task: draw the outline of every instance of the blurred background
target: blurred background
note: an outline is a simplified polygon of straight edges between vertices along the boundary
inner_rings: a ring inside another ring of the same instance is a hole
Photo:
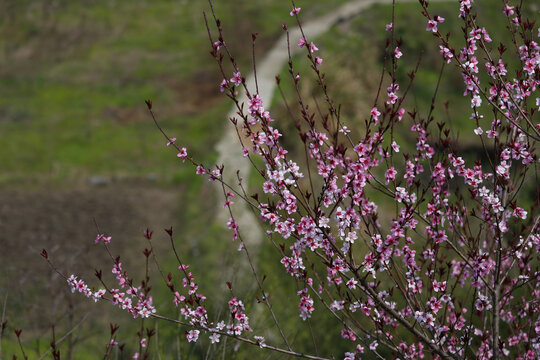
[[[94,217],[103,232],[112,236],[112,253],[121,255],[128,273],[137,279],[143,272],[144,229],[155,230],[154,243],[164,268],[175,269],[164,228],[174,227],[176,244],[186,263],[190,263],[204,294],[223,294],[225,280],[241,283],[246,279],[223,279],[222,273],[236,268],[237,243],[231,245],[230,234],[214,221],[217,201],[213,187],[194,174],[193,167],[180,163],[152,122],[143,100],[152,99],[160,125],[199,161],[211,165],[218,157],[214,145],[223,133],[231,103],[219,92],[220,74],[214,59],[209,54],[210,46],[202,13],[209,12],[208,2],[201,0],[0,0],[0,293],[0,302],[8,324],[1,354],[17,353],[12,328],[24,328],[22,337],[33,359],[43,355],[52,337],[52,325],[58,337],[69,334],[62,343],[63,357],[81,359],[102,356],[108,337],[108,322],[121,324],[119,339],[132,352],[138,344],[135,335],[139,323],[130,320],[128,315],[104,303],[95,304],[79,294],[71,294],[64,281],[50,270],[39,254],[44,247],[61,272],[77,274],[95,286],[94,268],[109,273],[112,265],[103,247],[93,245],[96,234]],[[372,106],[381,71],[386,36],[384,26],[391,21],[391,6],[375,5],[352,19],[338,23],[317,41],[331,93],[342,106],[342,116],[355,135],[362,132],[363,121]],[[251,67],[251,33],[258,33],[256,55],[261,59],[282,33],[281,23],[295,24],[289,13],[291,5],[284,0],[214,0],[216,14],[222,21],[227,43],[246,75]],[[398,78],[402,86],[421,55],[421,66],[408,102],[426,116],[443,61],[416,3],[398,3],[396,10],[396,35],[402,39],[401,49],[404,54]],[[289,308],[275,307],[298,351],[314,351],[309,332],[297,313],[294,281],[282,274],[279,255],[269,243],[259,249],[260,274],[268,274],[267,284],[276,303],[293,304]],[[463,87],[459,72],[447,65],[437,100],[438,121],[446,121],[461,134],[462,145],[477,153],[468,100],[462,97]],[[166,358],[211,358],[227,353],[227,358],[244,358],[252,349],[229,342],[211,346],[207,339],[195,345],[187,345],[183,333],[185,329],[162,323],[147,326],[158,327],[159,341],[152,345]],[[337,336],[340,325],[316,315],[320,354],[342,356],[348,345]],[[296,137],[292,121],[280,96],[275,96],[270,110],[294,155]],[[303,20],[310,21],[332,10],[346,0],[297,0]],[[459,31],[456,3],[438,3],[431,6],[447,20],[441,27],[445,31]],[[157,275],[152,279],[156,306],[177,317],[168,291]],[[479,0],[478,11],[492,28],[505,25],[500,8]],[[321,94],[314,82],[303,81],[302,94],[313,103]],[[294,114],[298,110],[289,80],[284,82],[284,91]],[[309,66],[299,55],[296,67],[309,80]],[[249,309],[258,306],[253,291],[246,291],[245,301]],[[270,327],[266,314],[256,319],[255,330]],[[218,302],[213,309],[216,319],[225,308]],[[250,179],[254,190],[260,179]],[[279,355],[264,353],[270,358],[285,358]],[[407,143],[409,134],[398,134]],[[280,78],[289,79],[285,68]],[[325,326],[338,329],[334,332],[324,330]],[[498,45],[497,34],[491,34]]]

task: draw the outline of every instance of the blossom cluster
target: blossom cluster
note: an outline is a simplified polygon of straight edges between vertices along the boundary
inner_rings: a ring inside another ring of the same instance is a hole
[[[519,64],[516,70],[502,55],[505,49],[492,50],[492,36],[479,23],[472,0],[460,0],[459,16],[463,21],[464,41],[457,50],[451,37],[440,34],[446,18],[432,14],[428,1],[420,0],[428,30],[437,40],[443,64],[454,64],[464,82],[463,94],[472,109],[471,119],[486,159],[455,146],[451,128],[443,122],[435,123],[434,116],[422,116],[406,102],[409,84],[399,84],[395,71],[404,54],[394,36],[394,20],[384,28],[391,34],[386,50],[392,59],[392,67],[381,75],[380,90],[384,94],[365,113],[365,129],[355,133],[342,122],[339,109],[329,97],[317,45],[302,31],[297,43],[304,51],[326,100],[327,113],[313,111],[302,97],[300,86],[303,80],[290,57],[288,63],[291,82],[297,91],[299,112],[296,124],[305,154],[305,160],[297,161],[294,150],[283,146],[283,136],[259,94],[247,88],[246,81],[222,37],[221,25],[218,20],[219,41],[209,40],[223,77],[219,87],[235,104],[238,116],[231,120],[240,138],[242,155],[256,167],[262,181],[261,191],[250,199],[223,178],[223,166],[207,167],[190,159],[196,173],[222,185],[233,241],[244,237],[231,209],[239,198],[256,209],[270,239],[280,238],[278,249],[283,270],[298,286],[298,316],[308,324],[314,311],[327,311],[340,325],[338,335],[351,345],[344,359],[360,359],[368,350],[382,359],[389,351],[409,359],[422,359],[428,352],[445,359],[459,357],[532,359],[540,354],[540,274],[538,270],[540,231],[538,211],[523,194],[539,159],[535,144],[540,137],[540,125],[533,120],[536,109],[529,104],[539,85],[540,47],[532,38],[534,25],[521,17],[519,9],[505,2],[501,13],[508,18]],[[228,302],[228,321],[210,321],[205,298],[188,266],[180,264],[181,281],[166,280],[185,323],[192,327],[186,333],[187,342],[197,342],[202,331],[208,333],[211,343],[219,343],[221,336],[230,336],[270,349],[263,337],[242,338],[253,331],[243,301],[233,295]],[[108,291],[114,304],[135,316],[147,317],[157,312],[145,284],[135,287],[117,258],[112,269],[119,286]],[[68,281],[73,290],[95,297],[104,290],[93,293],[83,282],[72,276]],[[174,144],[182,161],[188,159],[186,148],[176,147],[175,138],[168,138],[168,146]],[[300,11],[294,4],[289,15],[298,20]],[[259,290],[270,311],[269,299],[259,282]],[[95,242],[109,243],[111,238],[99,234]],[[234,69],[231,73],[222,63],[228,57]],[[398,131],[413,142],[402,141],[395,135]],[[238,91],[244,91],[248,100],[241,103]],[[288,350],[277,350],[295,355],[288,343]]]
[[[514,186],[518,173],[515,166],[526,167],[538,161],[534,148],[534,140],[539,128],[528,123],[529,112],[526,101],[538,87],[538,44],[524,38],[525,44],[516,46],[523,67],[515,78],[509,79],[508,65],[502,58],[494,59],[488,45],[493,41],[487,30],[476,24],[472,1],[460,1],[460,16],[465,21],[465,45],[458,52],[440,31],[446,18],[430,14],[428,2],[421,1],[428,23],[426,29],[441,41],[439,48],[445,62],[457,64],[464,82],[464,95],[470,99],[473,120],[478,124],[475,134],[497,143],[497,148],[490,164],[478,162],[471,166],[463,155],[449,147],[449,130],[437,140],[432,134],[432,119],[420,119],[414,111],[406,112],[403,93],[394,77],[387,89],[384,104],[376,104],[368,114],[369,129],[365,137],[355,142],[349,137],[350,131],[344,124],[317,126],[307,106],[300,100],[302,126],[296,125],[316,173],[310,173],[310,184],[288,150],[280,144],[281,133],[269,124],[272,119],[262,106],[262,98],[257,94],[249,94],[249,111],[245,114],[238,103],[240,121],[234,123],[242,137],[251,141],[248,147],[244,143],[244,156],[258,155],[264,162],[262,197],[256,198],[261,218],[269,227],[267,232],[285,240],[281,261],[287,274],[310,283],[309,287],[299,291],[299,316],[305,320],[311,317],[317,298],[343,319],[359,324],[350,313],[359,313],[370,321],[372,326],[342,329],[342,337],[362,343],[373,352],[382,344],[411,358],[422,358],[425,347],[442,357],[463,356],[472,343],[478,357],[491,356],[497,346],[504,355],[518,343],[499,340],[502,326],[509,326],[516,318],[510,308],[525,306],[537,315],[540,309],[538,302],[529,303],[539,294],[536,289],[521,299],[494,297],[495,291],[508,294],[539,276],[526,261],[535,255],[537,223],[531,224],[527,209],[507,199],[520,190]],[[325,85],[313,53],[320,49],[302,33],[297,46],[304,48],[323,89]],[[416,140],[415,149],[399,143],[393,135],[394,127],[402,123],[412,123],[409,130]],[[373,196],[376,187],[395,201],[395,217],[382,214]],[[497,242],[506,244],[506,234],[516,234],[518,225],[530,233],[527,247],[510,242],[507,249],[495,251]],[[314,284],[305,262],[314,256],[320,258],[325,267],[326,279]],[[415,327],[430,331],[429,339],[414,343],[401,342],[396,349],[390,345],[402,330],[412,332],[417,339],[422,339]],[[478,328],[478,319],[490,318],[494,311],[501,312],[498,329]],[[480,81],[480,59],[487,59],[484,68],[492,81],[486,93]],[[495,115],[487,131],[482,130],[483,112],[488,106],[495,110]],[[379,335],[380,340],[361,339],[355,334],[362,331]],[[537,351],[540,341],[538,332],[523,358],[531,351]],[[393,55],[397,61],[404,55],[399,46],[391,46]],[[290,73],[295,84],[301,79],[290,61]],[[332,103],[328,102],[329,112],[325,121],[336,116]],[[506,4],[504,10],[505,16],[514,16],[514,8]],[[531,325],[535,316],[523,318],[523,329]],[[237,224],[232,218],[228,223],[238,238]],[[475,288],[474,294],[462,295],[460,289]],[[440,267],[445,261],[449,264],[449,275]],[[352,358],[362,353],[356,349],[346,355]],[[397,155],[403,153],[403,166],[398,166]],[[517,15],[511,20],[517,24],[523,23]],[[466,189],[457,198],[455,189]],[[385,30],[395,31],[392,22]],[[312,178],[315,174],[319,176],[314,186]],[[494,335],[498,344],[489,343]],[[520,274],[512,279],[508,274]]]
[[[99,289],[96,291],[92,291],[82,279],[78,279],[75,275],[71,275],[67,280],[67,282],[70,287],[72,292],[78,292],[84,294],[86,297],[91,298],[96,302],[104,296],[107,292],[103,289]]]

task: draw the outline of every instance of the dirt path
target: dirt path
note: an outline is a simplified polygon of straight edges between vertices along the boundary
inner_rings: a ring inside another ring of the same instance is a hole
[[[270,106],[276,88],[275,77],[287,63],[288,57],[286,34],[283,34],[276,43],[257,65],[257,78],[259,93],[266,108]],[[236,184],[236,170],[240,170],[240,175],[246,182],[250,174],[251,166],[248,160],[243,157],[240,144],[234,127],[228,120],[224,135],[216,146],[219,156],[217,163],[225,165],[224,177],[229,184]],[[346,21],[356,16],[366,8],[376,3],[391,3],[391,0],[355,0],[342,5],[332,12],[321,17],[310,20],[302,25],[306,38],[310,41],[326,32],[335,24],[341,21]],[[234,208],[236,218],[240,225],[244,240],[250,249],[255,249],[262,241],[263,233],[255,216],[244,203],[237,201]],[[299,27],[289,28],[292,54],[297,54],[301,49],[296,44],[297,40],[302,36]],[[228,212],[223,210],[220,202],[218,213],[218,220],[222,223],[226,222],[229,216]],[[254,94],[255,86],[255,75],[251,73],[246,78],[247,86]],[[226,119],[236,116],[237,108],[233,106]],[[248,99],[245,93],[240,93],[239,102],[247,103]],[[221,186],[218,190],[219,199],[223,198]]]

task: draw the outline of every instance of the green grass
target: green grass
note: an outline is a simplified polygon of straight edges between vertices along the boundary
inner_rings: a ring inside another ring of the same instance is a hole
[[[210,12],[206,1],[139,1],[128,1],[77,3],[61,1],[52,9],[33,1],[19,2],[11,1],[2,5],[14,15],[0,22],[0,35],[7,39],[0,77],[0,113],[5,115],[0,124],[0,131],[9,140],[3,149],[3,160],[0,164],[0,183],[8,184],[16,179],[37,178],[62,182],[69,173],[102,174],[127,173],[136,176],[146,173],[158,173],[165,176],[177,166],[170,156],[164,156],[163,142],[145,111],[144,99],[153,99],[156,111],[167,130],[195,153],[198,159],[205,161],[213,160],[213,144],[226,122],[224,118],[228,104],[218,92],[219,77],[215,62],[208,54],[209,45],[202,12]],[[222,20],[227,39],[239,62],[247,66],[251,55],[243,50],[251,38],[244,33],[261,32],[262,49],[281,33],[280,21],[293,21],[288,15],[290,5],[274,0],[259,5],[244,0],[234,6],[220,2],[215,3],[216,13]],[[332,1],[320,1],[307,11],[307,17],[323,13],[332,6]],[[206,87],[215,90],[209,94],[201,93],[197,85],[206,73]],[[120,111],[129,113],[119,121],[114,112]],[[208,96],[222,100],[204,101]],[[50,18],[50,11],[54,11],[54,18]],[[77,34],[70,41],[69,34]]]

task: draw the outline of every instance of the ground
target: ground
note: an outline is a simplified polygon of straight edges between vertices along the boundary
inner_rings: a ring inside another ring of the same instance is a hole
[[[169,244],[162,229],[172,227],[179,228],[179,196],[183,186],[156,186],[149,181],[123,182],[97,186],[81,185],[66,189],[44,189],[29,191],[0,191],[0,226],[2,230],[0,237],[4,251],[0,252],[1,271],[0,284],[1,293],[8,295],[8,314],[18,314],[14,309],[24,310],[27,317],[23,322],[37,321],[45,327],[55,322],[69,304],[90,303],[81,296],[65,296],[69,291],[63,280],[59,279],[40,255],[42,248],[46,248],[53,261],[64,272],[77,274],[90,283],[95,283],[94,269],[103,267],[104,273],[110,273],[111,261],[102,246],[94,246],[94,236],[97,232],[93,220],[95,218],[102,232],[113,235],[112,254],[120,251],[129,263],[143,259],[142,250],[147,245],[142,233],[148,227],[156,231],[155,246],[160,249],[168,248]],[[140,266],[131,268],[141,270]],[[51,309],[51,300],[55,306]]]

